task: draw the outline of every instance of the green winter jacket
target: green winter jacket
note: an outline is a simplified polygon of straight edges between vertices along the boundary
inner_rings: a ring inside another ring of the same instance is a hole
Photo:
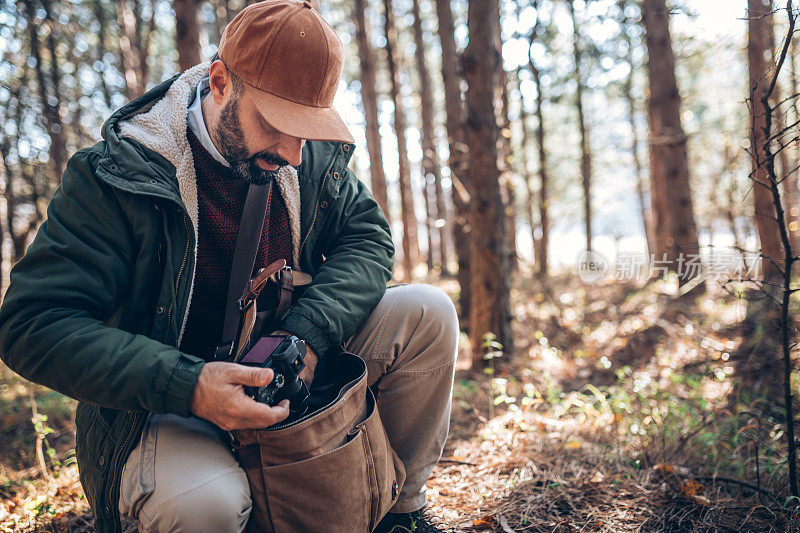
[[[26,378],[79,400],[76,416],[77,437],[76,450],[81,482],[101,533],[121,531],[118,507],[121,470],[140,436],[148,412],[189,415],[190,398],[204,360],[178,350],[190,302],[196,255],[197,194],[191,155],[185,140],[186,110],[197,82],[209,72],[205,63],[163,83],[115,112],[102,127],[103,141],[72,155],[47,211],[47,217],[24,257],[12,268],[11,281],[0,310],[0,356],[11,369]],[[313,281],[282,319],[280,326],[304,339],[321,357],[356,332],[383,294],[391,274],[394,250],[388,224],[371,194],[347,167],[354,144],[308,141],[293,182],[283,175],[293,235],[295,266],[313,276]]]

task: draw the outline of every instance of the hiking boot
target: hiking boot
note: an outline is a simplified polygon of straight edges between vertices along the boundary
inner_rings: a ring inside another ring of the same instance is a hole
[[[373,531],[373,533],[446,533],[444,526],[424,508],[408,513],[387,513]]]

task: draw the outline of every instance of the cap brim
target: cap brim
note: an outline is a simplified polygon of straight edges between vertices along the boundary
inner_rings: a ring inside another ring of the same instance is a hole
[[[252,101],[265,120],[273,127],[284,134],[307,140],[318,140],[354,143],[354,138],[338,113],[331,107],[316,107],[303,105],[284,99],[262,90],[249,86],[252,91]]]

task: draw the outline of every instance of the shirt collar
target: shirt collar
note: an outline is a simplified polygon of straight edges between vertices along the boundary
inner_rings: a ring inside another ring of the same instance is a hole
[[[210,85],[208,76],[198,83],[195,97],[190,105],[188,109],[187,122],[189,127],[201,144],[215,160],[227,167],[231,167],[229,163],[218,150],[211,139],[207,129],[202,110],[202,101],[204,96],[208,93]]]

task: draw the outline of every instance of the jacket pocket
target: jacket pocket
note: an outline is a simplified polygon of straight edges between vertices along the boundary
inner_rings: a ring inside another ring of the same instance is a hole
[[[105,421],[100,415],[95,405],[80,401],[76,410],[75,422],[76,426],[76,455],[81,483],[90,506],[96,514],[101,507],[103,486],[108,470],[115,440]]]

